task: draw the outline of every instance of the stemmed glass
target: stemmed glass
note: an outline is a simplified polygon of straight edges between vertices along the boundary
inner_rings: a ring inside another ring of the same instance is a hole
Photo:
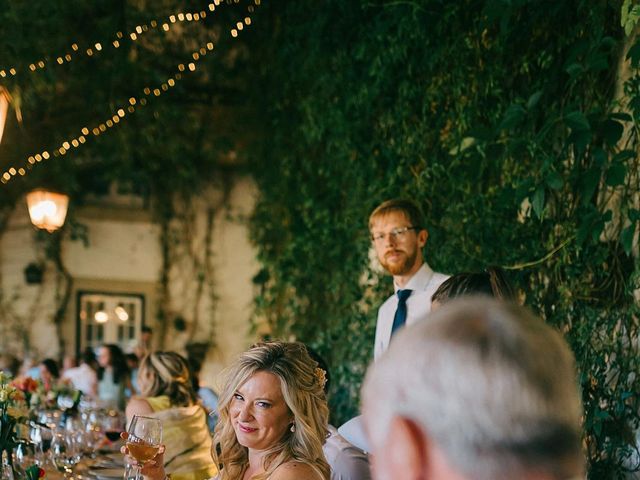
[[[78,443],[71,432],[63,431],[56,431],[51,446],[52,459],[55,466],[59,471],[64,473],[64,477],[67,478],[71,477],[73,473],[73,468],[80,459],[80,451]]]
[[[143,464],[155,457],[159,450],[162,439],[162,425],[159,419],[137,415],[134,415],[127,430],[126,446],[130,456],[136,459],[139,464]],[[142,477],[140,473],[140,469],[137,465],[135,468],[135,479],[140,480]]]

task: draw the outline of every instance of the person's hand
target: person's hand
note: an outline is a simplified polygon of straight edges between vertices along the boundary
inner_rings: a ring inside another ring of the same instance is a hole
[[[152,459],[142,464],[133,457],[129,455],[129,451],[126,446],[126,441],[128,437],[128,432],[122,432],[120,436],[125,441],[125,445],[120,449],[121,453],[125,455],[125,461],[127,464],[134,465],[140,468],[140,472],[147,480],[164,480],[167,476],[164,466],[164,455],[165,447],[164,445],[160,445],[158,452]]]

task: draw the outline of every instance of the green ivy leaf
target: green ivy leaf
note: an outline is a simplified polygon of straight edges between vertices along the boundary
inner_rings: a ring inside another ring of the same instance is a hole
[[[627,160],[632,159],[636,157],[636,152],[633,150],[626,149],[617,153],[612,159],[612,163],[624,162]]]
[[[615,146],[619,141],[622,136],[624,130],[623,125],[618,122],[614,120],[606,120],[602,126],[602,132],[605,142],[611,146]]]
[[[531,202],[532,206],[534,212],[538,218],[542,218],[544,208],[545,198],[545,189],[541,186],[536,189],[533,195]]]
[[[582,205],[588,204],[590,202],[593,195],[600,180],[601,174],[600,169],[596,168],[591,168],[581,176],[578,186]]]
[[[525,109],[521,105],[513,104],[508,107],[502,120],[499,126],[499,130],[507,130],[513,128],[519,124],[524,118],[526,114]]]
[[[627,167],[622,163],[615,163],[607,170],[606,180],[606,184],[613,187],[624,184],[625,179],[627,171]]]
[[[543,90],[538,90],[530,96],[525,107],[529,110],[533,108],[538,104],[543,92],[541,91]]]
[[[623,229],[621,234],[620,241],[625,252],[628,256],[631,252],[632,247],[636,226],[635,222]]]
[[[557,190],[561,189],[564,183],[562,178],[561,175],[554,171],[547,176],[546,181],[547,185],[553,190]]]
[[[587,118],[581,111],[574,111],[569,113],[564,117],[565,121],[569,127],[574,131],[587,131],[591,128]]]

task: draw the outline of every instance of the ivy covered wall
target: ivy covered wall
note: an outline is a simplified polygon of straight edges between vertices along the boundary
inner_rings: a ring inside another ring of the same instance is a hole
[[[632,295],[640,286],[640,267],[637,256],[639,186],[637,144],[638,75],[625,56],[635,61],[633,2],[575,0],[503,0],[322,2],[299,1],[268,4],[272,28],[258,31],[264,47],[255,74],[257,89],[252,101],[263,106],[267,140],[254,152],[256,176],[261,192],[253,219],[254,240],[264,269],[257,277],[256,328],[280,337],[293,336],[316,347],[329,361],[335,381],[331,400],[333,424],[339,424],[358,412],[360,382],[372,354],[376,308],[392,290],[391,281],[370,268],[370,249],[366,221],[371,208],[388,197],[413,197],[425,210],[430,235],[425,254],[432,267],[445,272],[476,270],[492,264],[504,266],[521,292],[524,303],[564,333],[578,359],[585,406],[585,441],[592,479],[618,478],[634,464],[634,430],[638,428],[638,304]],[[627,35],[621,25],[621,11],[629,30]]]

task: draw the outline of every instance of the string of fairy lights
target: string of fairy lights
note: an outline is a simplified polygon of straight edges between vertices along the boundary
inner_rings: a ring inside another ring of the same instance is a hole
[[[11,166],[0,175],[0,182],[5,185],[15,177],[24,177],[35,165],[52,158],[64,156],[69,152],[80,147],[86,143],[89,138],[96,137],[106,133],[123,122],[131,115],[151,101],[169,91],[183,78],[183,74],[191,73],[196,71],[199,61],[215,49],[214,42],[208,42],[190,53],[189,61],[178,64],[174,72],[162,82],[154,87],[146,86],[142,89],[142,94],[131,96],[126,104],[119,105],[111,116],[91,127],[87,126],[81,128],[78,134],[67,139],[54,148],[41,151],[27,157],[24,162],[24,166]],[[229,32],[232,37],[236,38],[242,30],[251,25],[251,15],[256,9],[251,5],[247,8],[248,14],[242,20],[237,22]],[[187,13],[168,16],[169,22],[183,21],[179,17],[183,15],[186,20]],[[222,0],[216,0],[207,7],[212,13]],[[150,28],[151,24],[145,29],[143,25],[135,28],[137,32],[139,28],[143,33]],[[262,0],[254,0],[255,7],[260,5]],[[161,28],[165,31],[169,31],[170,27],[165,29],[166,22]],[[198,13],[199,20],[203,18],[202,11]]]
[[[208,15],[206,9],[198,11],[171,14],[161,21],[157,19],[152,20],[147,24],[137,25],[129,34],[118,31],[112,39],[105,42],[94,41],[86,48],[81,48],[77,42],[73,42],[65,52],[36,60],[23,68],[33,72],[42,70],[52,65],[62,65],[70,62],[76,57],[83,55],[89,57],[100,54],[108,48],[119,49],[125,41],[137,42],[145,33],[155,30],[160,29],[164,32],[169,32],[175,23],[198,22],[204,20]],[[14,77],[20,74],[20,68],[15,66],[0,68],[0,78],[7,78]],[[223,0],[215,0],[206,7],[213,13]]]

